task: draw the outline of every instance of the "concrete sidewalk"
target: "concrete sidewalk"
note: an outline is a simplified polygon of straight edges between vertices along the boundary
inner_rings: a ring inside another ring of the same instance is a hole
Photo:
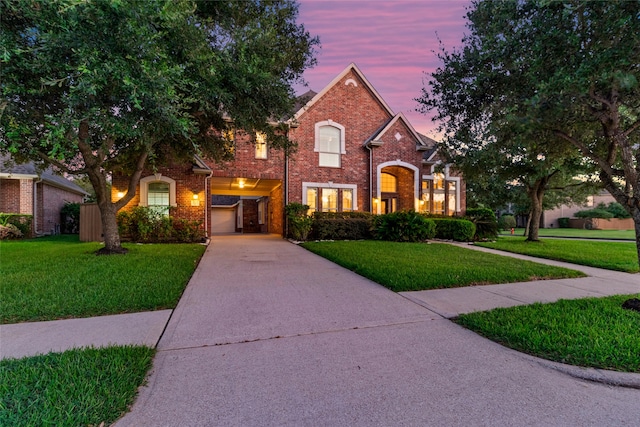
[[[560,373],[550,364],[497,345],[443,318],[434,309],[446,314],[467,308],[424,308],[429,299],[419,293],[399,295],[281,239],[264,236],[227,236],[214,238],[161,338],[148,384],[142,388],[133,409],[118,422],[117,426],[230,425],[246,426],[509,425],[633,425],[640,416],[640,391],[580,380]],[[639,275],[602,277],[634,286]],[[598,372],[577,368],[592,379],[603,380]],[[624,375],[623,381],[630,379],[640,382],[640,374]],[[497,304],[505,304],[495,290],[486,294],[499,296]],[[517,286],[519,299],[524,288]]]

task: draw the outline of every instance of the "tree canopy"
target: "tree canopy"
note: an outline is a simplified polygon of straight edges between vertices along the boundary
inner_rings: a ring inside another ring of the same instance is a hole
[[[0,0],[1,48],[0,85],[2,92],[0,108],[0,152],[10,152],[16,161],[31,159],[50,164],[69,174],[86,174],[95,190],[102,217],[106,248],[115,251],[121,249],[114,214],[133,197],[143,169],[151,164],[161,164],[167,156],[187,158],[197,153],[219,158],[229,149],[221,132],[232,119],[234,127],[265,132],[273,146],[287,146],[288,140],[269,123],[290,113],[294,100],[293,83],[300,81],[304,70],[315,63],[314,54],[318,41],[296,22],[298,7],[294,0],[212,1],[190,0]],[[126,196],[113,203],[107,188],[109,175],[117,170],[131,177]]]
[[[450,53],[442,49],[439,55],[444,65],[433,74],[420,99],[424,109],[437,109],[446,135],[444,149],[455,156],[468,150],[493,149],[492,159],[520,159],[528,155],[528,162],[550,162],[561,171],[571,172],[570,165],[595,167],[601,183],[634,218],[640,256],[640,2],[636,1],[536,1],[474,1],[467,14],[469,33],[463,40],[463,47]]]

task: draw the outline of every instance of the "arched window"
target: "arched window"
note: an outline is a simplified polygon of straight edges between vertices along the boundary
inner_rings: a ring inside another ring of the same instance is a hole
[[[341,155],[346,154],[345,149],[345,142],[344,127],[330,120],[322,122],[316,123],[315,147],[315,151],[319,153],[319,166],[326,167],[341,167]]]
[[[176,205],[176,185],[175,180],[165,177],[160,174],[156,174],[140,179],[140,206],[148,206],[160,214],[165,215],[169,215],[169,208]]]

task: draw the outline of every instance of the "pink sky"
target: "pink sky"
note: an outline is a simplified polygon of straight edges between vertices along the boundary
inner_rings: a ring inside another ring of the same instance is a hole
[[[471,3],[467,0],[298,0],[300,5],[298,22],[303,24],[312,36],[318,35],[322,46],[319,50],[317,66],[306,71],[304,76],[311,90],[320,91],[353,61],[357,65],[395,113],[403,112],[417,131],[438,138],[434,131],[435,125],[430,118],[414,111],[418,105],[414,99],[420,97],[426,72],[431,72],[441,65],[434,52],[438,50],[438,37],[442,40],[447,51],[460,46],[462,37],[465,32],[465,7]],[[306,91],[303,87],[298,93]]]

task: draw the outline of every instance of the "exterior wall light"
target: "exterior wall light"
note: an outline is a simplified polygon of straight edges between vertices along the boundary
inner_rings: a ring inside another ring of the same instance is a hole
[[[124,197],[124,193],[122,191],[118,191],[117,194],[117,198],[120,199]]]

